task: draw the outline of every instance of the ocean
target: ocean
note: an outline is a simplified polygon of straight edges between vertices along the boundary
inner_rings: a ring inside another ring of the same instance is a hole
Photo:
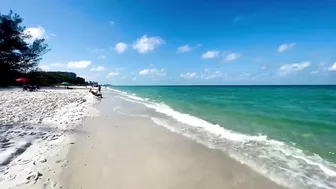
[[[233,158],[274,181],[289,188],[336,188],[336,86],[111,86],[111,89],[119,93],[123,99],[139,103],[165,116],[151,117],[154,122],[180,134],[214,149],[220,149]]]

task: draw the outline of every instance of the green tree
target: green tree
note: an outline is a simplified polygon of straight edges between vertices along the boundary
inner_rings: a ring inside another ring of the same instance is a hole
[[[32,42],[28,42],[32,37],[29,33],[25,32],[25,27],[21,25],[23,20],[19,15],[10,11],[8,15],[0,14],[0,85],[6,85],[11,84],[15,82],[15,78],[25,76],[28,72],[36,69],[39,62],[44,54],[49,51],[48,46],[45,42],[45,39],[36,39]]]

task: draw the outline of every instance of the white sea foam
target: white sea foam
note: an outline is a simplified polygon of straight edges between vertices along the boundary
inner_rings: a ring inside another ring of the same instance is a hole
[[[269,139],[264,135],[259,135],[255,136],[240,133],[229,130],[217,124],[213,124],[194,116],[176,111],[170,107],[162,103],[155,103],[148,100],[134,98],[134,95],[129,95],[119,92],[121,99],[145,105],[145,106],[171,118],[171,121],[153,117],[152,120],[156,123],[172,131],[193,139],[211,148],[221,149],[229,154],[233,158],[249,166],[256,171],[264,175],[279,184],[292,189],[332,189],[336,188],[336,165],[323,159],[317,155],[306,155],[303,151],[283,142]]]

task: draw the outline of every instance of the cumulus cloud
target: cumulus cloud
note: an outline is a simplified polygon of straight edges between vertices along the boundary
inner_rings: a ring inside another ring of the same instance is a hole
[[[119,42],[121,43],[117,43],[115,46],[115,48],[114,48],[116,52],[120,54],[124,53],[127,49],[127,47],[128,47],[126,43]]]
[[[215,50],[211,51],[208,51],[204,53],[203,53],[201,57],[204,59],[209,59],[213,58],[218,57],[219,53],[219,51]]]
[[[180,53],[185,53],[191,51],[192,48],[188,45],[185,45],[178,47],[177,51]]]
[[[26,41],[31,42],[32,42],[37,39],[40,39],[47,38],[46,32],[44,28],[40,26],[36,27],[25,28],[24,33],[31,36],[31,38]]]
[[[165,70],[163,69],[151,68],[153,69],[144,69],[140,71],[139,70],[139,75],[144,75],[142,76],[146,75],[159,76],[165,76],[166,74]]]
[[[107,57],[104,55],[100,55],[98,58],[98,59],[105,60]]]
[[[107,78],[118,76],[120,74],[117,72],[110,72],[109,74],[108,72]]]
[[[139,73],[139,75],[148,75],[149,73],[149,69],[143,69],[145,70],[141,70]]]
[[[95,71],[96,72],[103,71],[106,69],[102,66],[96,66],[98,67],[94,67],[89,70],[91,71]]]
[[[186,79],[192,79],[197,77],[197,74],[194,72],[189,72],[181,74],[180,73],[180,77]]]
[[[230,53],[225,56],[224,60],[227,62],[233,61],[239,58],[240,56],[240,54],[234,53]]]
[[[330,71],[336,71],[336,61],[332,66],[327,69]]]
[[[156,48],[163,44],[165,44],[165,41],[161,38],[156,36],[152,37],[147,37],[147,35],[144,35],[144,36],[136,40],[133,44],[133,49],[138,51],[138,52],[143,54],[152,51]]]
[[[81,61],[72,61],[68,62],[67,66],[68,68],[79,69],[83,69],[88,67],[92,62],[88,60],[85,60]]]
[[[296,46],[296,44],[297,43],[293,42],[288,44],[286,43],[282,44],[278,47],[277,51],[280,53],[284,52]]]
[[[291,64],[288,64],[282,65],[279,69],[280,74],[283,75],[289,74],[291,73],[300,71],[310,66],[310,62],[309,61],[305,61],[303,62]]]

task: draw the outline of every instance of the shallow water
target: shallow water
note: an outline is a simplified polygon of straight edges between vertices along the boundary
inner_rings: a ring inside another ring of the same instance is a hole
[[[138,86],[136,87],[112,87],[128,93],[120,93],[123,97],[135,102],[143,104],[159,113],[168,116],[164,118],[152,117],[153,121],[174,131],[203,143],[213,148],[218,148],[229,153],[233,157],[242,162],[247,164],[255,170],[281,183],[292,179],[293,183],[285,183],[286,187],[305,188],[336,188],[336,86],[330,86],[224,86],[187,86],[152,87]]]

